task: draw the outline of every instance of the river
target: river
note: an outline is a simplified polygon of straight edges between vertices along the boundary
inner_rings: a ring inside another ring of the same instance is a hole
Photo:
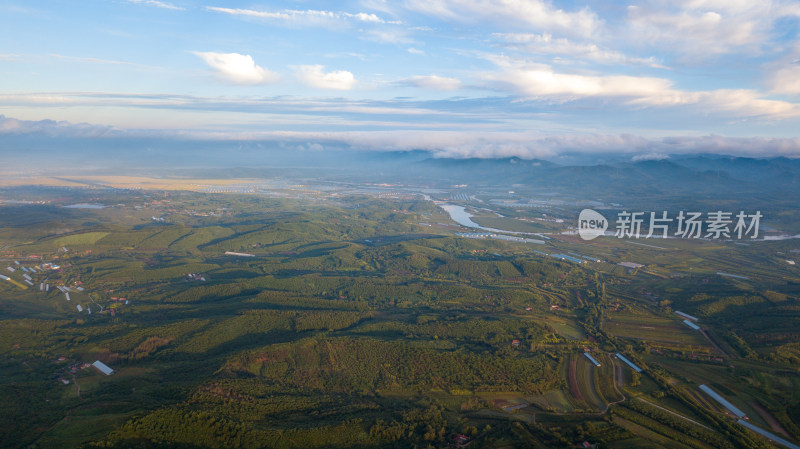
[[[520,232],[511,231],[493,228],[484,227],[471,220],[472,215],[465,211],[465,207],[456,205],[446,204],[439,204],[439,206],[447,212],[453,221],[465,227],[496,233],[512,234],[517,235],[535,235],[539,236],[539,234]],[[516,240],[508,236],[494,236],[491,238],[498,238],[502,240]],[[529,243],[545,243],[543,240],[523,239]]]

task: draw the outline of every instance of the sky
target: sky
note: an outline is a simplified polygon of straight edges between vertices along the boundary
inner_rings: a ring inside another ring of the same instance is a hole
[[[631,3],[611,0],[498,0],[224,1],[158,0],[0,1],[0,151],[3,134],[38,134],[100,140],[121,136],[289,142],[305,148],[345,147],[362,150],[429,150],[446,157],[552,157],[564,152],[617,152],[655,158],[678,153],[719,153],[739,155],[800,157],[800,0],[649,0]]]

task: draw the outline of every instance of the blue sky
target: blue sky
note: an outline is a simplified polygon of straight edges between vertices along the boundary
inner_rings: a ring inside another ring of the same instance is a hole
[[[652,154],[699,152],[800,156],[800,2],[779,0],[652,0],[644,2],[511,0],[463,0],[200,2],[186,0],[0,1],[0,133],[42,133],[76,135],[91,138],[124,134],[210,139],[289,141],[308,146],[343,145],[358,149],[429,149],[445,155],[545,157],[568,151]]]

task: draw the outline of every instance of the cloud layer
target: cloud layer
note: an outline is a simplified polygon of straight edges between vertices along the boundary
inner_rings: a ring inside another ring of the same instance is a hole
[[[71,9],[67,2],[44,2],[31,9],[18,0],[9,0],[0,15],[0,33],[10,38],[0,57],[0,113],[19,119],[4,119],[5,129],[40,129],[43,134],[84,122],[106,124],[129,133],[157,129],[168,135],[220,139],[326,139],[356,148],[424,148],[456,155],[534,155],[601,148],[651,157],[692,149],[794,155],[800,122],[800,5],[797,0],[644,0],[630,3],[572,0],[364,0],[331,5],[320,0],[277,0],[261,4],[241,2],[194,3],[183,0],[127,0],[104,3],[104,8]],[[37,31],[45,28],[60,39],[44,43]],[[84,132],[107,132],[89,125]],[[305,147],[314,142],[294,142]]]
[[[449,131],[334,131],[330,132],[312,131],[251,131],[229,132],[192,130],[179,133],[159,131],[127,131],[105,126],[48,120],[34,121],[13,119],[0,115],[0,135],[42,135],[55,138],[95,139],[134,138],[186,139],[243,141],[298,145],[319,149],[329,146],[343,147],[355,150],[386,151],[426,150],[438,157],[477,158],[519,157],[528,159],[539,158],[556,158],[561,155],[577,153],[588,154],[622,153],[630,155],[633,161],[665,159],[672,155],[704,153],[756,157],[770,157],[779,156],[800,158],[800,138],[733,138],[714,135],[696,136],[670,136],[653,139],[628,134],[572,133]]]

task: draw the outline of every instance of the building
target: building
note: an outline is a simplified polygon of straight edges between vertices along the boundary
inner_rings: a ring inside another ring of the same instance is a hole
[[[623,362],[632,368],[635,372],[639,373],[643,370],[640,368],[621,354],[620,353],[616,353],[616,357]]]
[[[694,330],[700,330],[700,327],[695,324],[687,319],[686,319],[682,322]]]
[[[627,268],[634,269],[644,267],[644,265],[632,262],[621,262],[616,265],[619,265]]]
[[[471,441],[470,437],[467,436],[462,434],[458,434],[454,439],[455,445],[455,447],[459,448],[463,448],[468,447]]]
[[[225,255],[230,255],[244,257],[255,257],[255,255],[246,253],[242,253],[229,251],[227,251],[226,250]]]
[[[698,318],[695,317],[691,315],[676,310],[674,313],[682,317],[683,318],[696,322],[698,321]]]
[[[600,367],[601,365],[597,360],[588,353],[586,352],[583,353],[596,367]]]
[[[746,421],[739,419],[737,423],[759,434],[776,443],[791,449],[800,449],[800,446],[794,444],[784,439]]]
[[[110,375],[114,373],[114,370],[109,367],[102,362],[98,360],[91,365],[93,366],[104,374],[106,375]]]
[[[707,394],[719,403],[735,416],[740,419],[747,419],[747,415],[742,411],[709,387],[705,384],[699,385],[699,389]]]

